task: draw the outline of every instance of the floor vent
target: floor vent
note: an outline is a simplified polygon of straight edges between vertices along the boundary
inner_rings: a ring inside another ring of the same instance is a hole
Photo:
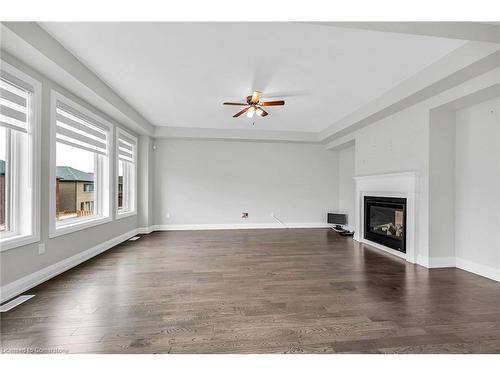
[[[136,236],[131,238],[130,237],[129,241],[135,241],[141,238],[138,236]]]
[[[25,302],[33,297],[35,297],[35,295],[22,295],[0,306],[0,312],[6,312]]]

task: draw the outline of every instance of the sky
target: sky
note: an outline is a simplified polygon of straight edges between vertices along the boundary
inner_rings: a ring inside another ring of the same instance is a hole
[[[70,146],[57,142],[56,155],[56,166],[69,166],[82,171],[92,173],[94,172],[94,153]]]

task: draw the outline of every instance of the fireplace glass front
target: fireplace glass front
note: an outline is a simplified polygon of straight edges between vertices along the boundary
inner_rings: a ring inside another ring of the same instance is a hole
[[[406,198],[364,196],[364,237],[369,240],[383,245],[406,254]]]

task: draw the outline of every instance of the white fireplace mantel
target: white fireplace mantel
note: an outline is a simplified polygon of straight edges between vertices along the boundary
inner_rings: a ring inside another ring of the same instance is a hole
[[[355,231],[354,240],[359,242],[368,244],[376,248],[405,259],[409,262],[413,263],[417,263],[416,234],[416,226],[417,218],[416,213],[417,186],[418,173],[411,171],[407,172],[384,174],[360,176],[354,177],[355,183]],[[368,240],[364,238],[364,227],[363,223],[364,213],[364,196],[396,197],[401,198],[406,198],[406,254],[396,251],[385,246]]]

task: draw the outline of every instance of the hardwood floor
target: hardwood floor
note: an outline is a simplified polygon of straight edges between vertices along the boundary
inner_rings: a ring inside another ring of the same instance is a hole
[[[338,353],[500,353],[500,284],[457,269],[426,269],[358,244],[327,229],[196,231],[155,232],[134,242],[129,241],[27,292],[37,296],[8,312],[1,314],[1,346],[4,353],[21,350],[81,353]]]

